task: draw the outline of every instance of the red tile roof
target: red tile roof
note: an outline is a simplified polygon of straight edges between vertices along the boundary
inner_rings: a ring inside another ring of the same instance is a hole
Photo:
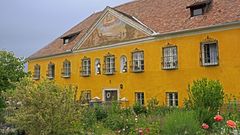
[[[147,26],[152,29],[156,32],[163,34],[164,33],[184,30],[189,29],[227,23],[229,22],[240,21],[240,0],[213,0],[209,9],[204,15],[199,16],[191,17],[190,11],[191,10],[185,7],[195,4],[193,3],[204,1],[202,0],[136,0],[113,8],[129,16],[133,16],[139,20]],[[58,38],[29,57],[31,59],[47,56],[59,54],[66,52],[67,50],[71,50],[86,32],[98,19],[101,15],[102,11],[90,16],[75,26]],[[72,41],[66,45],[63,45],[63,41],[61,38],[77,32],[81,31],[76,38]]]

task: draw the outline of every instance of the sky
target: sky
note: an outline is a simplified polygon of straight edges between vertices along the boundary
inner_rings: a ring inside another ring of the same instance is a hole
[[[132,0],[1,0],[0,7],[0,50],[5,50],[14,52],[17,57],[24,57],[26,58],[49,43],[80,22],[93,13],[103,10],[107,6],[113,7],[130,1]]]

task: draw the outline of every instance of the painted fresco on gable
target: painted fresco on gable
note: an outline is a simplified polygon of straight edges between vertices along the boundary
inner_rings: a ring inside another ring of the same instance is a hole
[[[86,48],[103,45],[111,44],[134,39],[145,37],[147,36],[146,34],[136,29],[122,21],[114,16],[108,13],[98,25],[92,33],[82,45],[81,48]]]

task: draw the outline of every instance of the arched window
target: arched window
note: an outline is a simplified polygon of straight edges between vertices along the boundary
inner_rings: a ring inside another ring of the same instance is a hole
[[[66,59],[63,63],[62,73],[62,77],[67,78],[69,78],[71,74],[71,62],[67,60]]]
[[[40,78],[40,65],[36,64],[34,67],[34,71],[33,78],[35,80],[39,80]]]
[[[120,57],[120,72],[122,73],[127,72],[127,57],[124,55]]]
[[[100,59],[96,58],[98,59],[95,59],[95,75],[101,74],[101,66]]]

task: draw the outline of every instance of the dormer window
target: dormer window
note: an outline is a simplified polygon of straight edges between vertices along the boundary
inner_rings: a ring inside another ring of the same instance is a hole
[[[60,38],[63,39],[63,44],[66,45],[70,42],[75,39],[80,32],[81,31],[77,32],[64,36]]]
[[[64,43],[63,42],[64,45],[69,43],[69,38],[62,39],[65,41],[63,41]]]
[[[190,8],[191,17],[202,15],[206,12],[207,12],[208,9],[212,1],[213,0],[205,0],[203,1],[194,3],[191,5],[186,7],[189,8]]]

